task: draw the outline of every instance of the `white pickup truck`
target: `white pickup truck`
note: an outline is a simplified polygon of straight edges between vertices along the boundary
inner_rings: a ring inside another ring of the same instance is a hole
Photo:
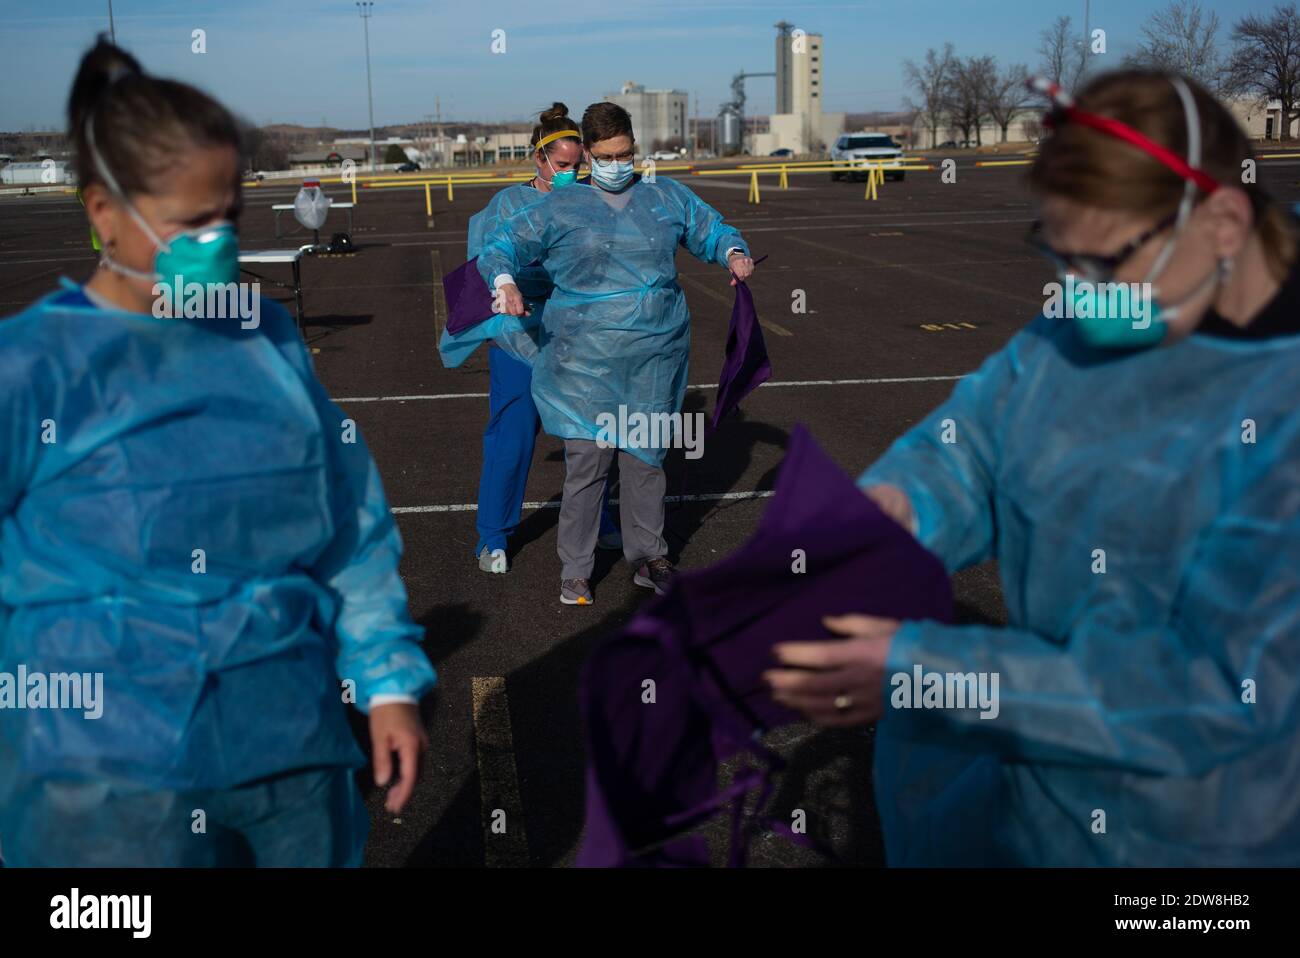
[[[891,163],[901,160],[902,150],[887,133],[855,133],[839,135],[831,151],[832,161],[860,164],[864,161]],[[855,179],[866,179],[866,168],[860,170],[831,172],[831,181],[837,181],[845,176]],[[884,170],[886,178],[902,180],[905,176],[904,170]]]

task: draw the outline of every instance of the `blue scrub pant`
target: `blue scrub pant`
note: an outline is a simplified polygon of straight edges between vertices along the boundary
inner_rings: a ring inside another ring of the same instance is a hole
[[[479,538],[475,551],[476,557],[484,550],[505,549],[507,538],[519,523],[539,422],[538,412],[531,396],[531,368],[492,344],[489,349],[490,391],[489,396],[490,418],[483,436],[483,462],[480,481],[476,524]]]
[[[539,416],[531,395],[531,368],[493,345],[489,347],[490,390],[489,395],[490,418],[483,436],[483,463],[479,487],[476,526],[479,538],[473,554],[478,555],[484,550],[505,549],[508,536],[513,533],[519,522],[539,424]],[[608,513],[608,483],[602,505],[600,535],[617,530]]]
[[[28,782],[10,792],[5,808],[0,811],[0,846],[8,867],[359,867],[369,827],[369,817],[350,768],[305,769],[233,788],[180,791],[146,789],[126,782],[41,780]]]

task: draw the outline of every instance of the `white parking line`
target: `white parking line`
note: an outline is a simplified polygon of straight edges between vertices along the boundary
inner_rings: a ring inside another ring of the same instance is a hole
[[[774,495],[774,491],[756,491],[703,494],[670,495],[664,497],[665,503],[747,500],[768,498]],[[391,507],[390,511],[394,514],[447,513],[477,511],[477,503],[456,504],[398,507]],[[543,501],[524,502],[521,507],[525,510],[548,509],[558,509],[561,505],[561,501]],[[618,505],[619,499],[612,497],[609,501],[611,505]]]
[[[780,381],[763,383],[760,388],[775,388],[821,386],[858,385],[891,384],[948,381],[959,380],[968,374],[934,376],[828,380]],[[333,402],[342,403],[396,402],[480,398],[486,398],[490,395],[484,391],[471,393],[458,393],[334,398]],[[717,389],[718,383],[688,385],[688,390]]]
[[[736,223],[744,233],[788,230],[799,231],[817,229],[852,229],[867,225],[874,228],[908,226],[959,226],[1032,222],[1034,217],[986,219],[967,219],[963,217],[1004,216],[1016,212],[1015,208],[996,210],[952,210],[932,211],[918,210],[901,213],[842,213],[784,217],[765,217]],[[427,237],[417,242],[390,242],[381,244],[388,246],[464,246],[464,235],[459,231],[430,231],[373,233],[363,237],[367,243],[379,243],[385,240],[406,236]],[[62,262],[68,259],[8,260],[7,256],[62,252],[62,249],[0,250],[0,264],[11,265],[45,262]],[[908,222],[874,222],[878,217],[903,216],[911,218]],[[766,227],[749,225],[749,223],[776,220],[782,225]],[[914,220],[918,217],[937,217],[959,216],[964,218],[951,220]],[[823,222],[829,219],[853,219],[857,222],[835,224]],[[806,226],[788,226],[801,221],[815,224]],[[93,256],[82,256],[75,259],[93,259]],[[444,241],[432,237],[450,237]],[[273,242],[269,237],[264,242]]]
[[[529,862],[524,816],[516,766],[505,677],[494,676],[471,678],[472,706],[476,757],[479,776],[483,822],[484,864],[488,867],[526,867]]]
[[[782,226],[747,228],[743,230],[744,234],[762,232],[788,232],[814,230],[847,229],[898,227],[936,227],[966,225],[983,225],[1034,222],[1034,216],[1017,218],[985,220],[959,220],[948,222],[916,221],[872,223],[834,224],[807,226]]]

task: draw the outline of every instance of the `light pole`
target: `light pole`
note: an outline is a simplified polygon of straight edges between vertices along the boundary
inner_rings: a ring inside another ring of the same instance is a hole
[[[111,0],[108,0],[108,11],[110,26],[111,41],[114,45],[116,44],[115,35],[115,28]]]
[[[371,82],[370,57],[368,35],[368,20],[372,14],[373,0],[359,0],[356,4],[364,24],[366,56],[367,88],[369,111],[370,135],[370,168],[372,173],[376,172],[376,166],[373,109],[373,102]]]

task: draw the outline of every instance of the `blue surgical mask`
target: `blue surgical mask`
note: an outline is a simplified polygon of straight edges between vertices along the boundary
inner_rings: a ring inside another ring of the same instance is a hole
[[[577,176],[577,170],[573,169],[561,171],[556,171],[548,156],[546,156],[547,163],[551,170],[552,176],[549,181],[551,188],[556,189],[571,185],[576,182]]]
[[[1072,309],[1072,320],[1081,337],[1092,346],[1110,349],[1132,349],[1145,348],[1160,343],[1168,333],[1170,323],[1181,314],[1185,305],[1224,281],[1234,267],[1232,259],[1221,259],[1205,279],[1175,303],[1163,302],[1150,280],[1135,284],[1080,281],[1069,275],[1061,275]]]
[[[1150,284],[1104,283],[1077,281],[1072,276],[1064,276],[1062,281],[1073,291],[1070,297],[1073,322],[1081,337],[1092,346],[1113,349],[1134,349],[1155,345],[1164,338],[1168,327],[1159,302],[1152,294]]]
[[[599,161],[593,161],[591,168],[592,180],[605,189],[611,191],[618,191],[624,188],[632,179],[634,172],[634,165],[632,161],[603,164]]]
[[[232,223],[221,221],[196,229],[182,231],[163,241],[128,203],[128,209],[156,246],[152,273],[136,270],[112,259],[106,251],[101,254],[105,265],[117,272],[140,280],[184,287],[192,282],[204,285],[236,283],[240,280],[238,239]]]

